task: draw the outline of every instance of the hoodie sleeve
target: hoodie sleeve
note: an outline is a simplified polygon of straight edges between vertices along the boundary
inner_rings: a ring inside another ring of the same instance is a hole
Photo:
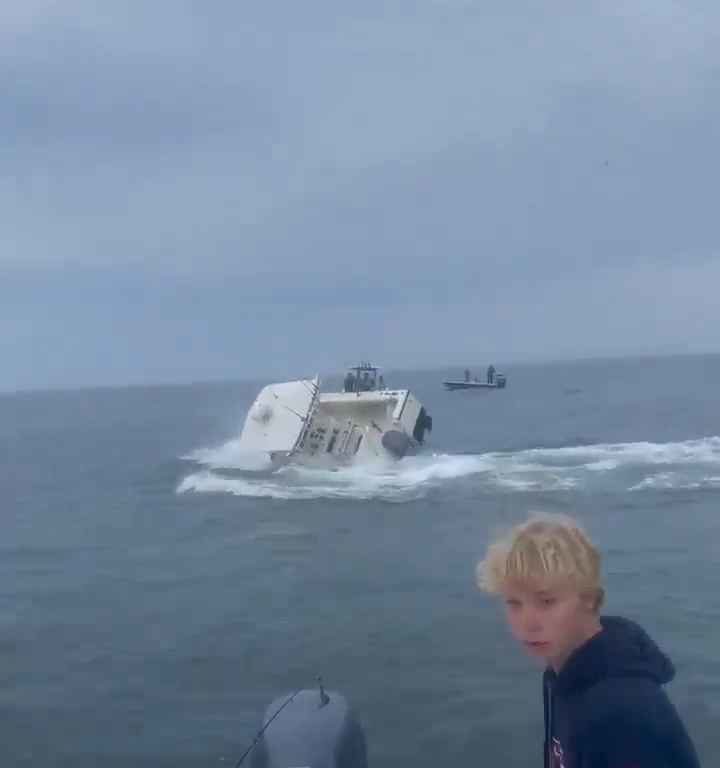
[[[678,764],[669,753],[669,746],[662,738],[657,728],[651,723],[622,718],[600,724],[589,733],[583,744],[581,768],[674,768]],[[682,765],[692,765],[683,761]]]
[[[594,749],[585,755],[582,762],[582,768],[671,768],[666,756],[658,743],[645,738],[638,734],[637,738],[628,738],[620,740],[599,749]]]

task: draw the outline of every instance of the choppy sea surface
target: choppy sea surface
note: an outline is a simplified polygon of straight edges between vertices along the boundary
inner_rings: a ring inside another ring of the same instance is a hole
[[[411,387],[434,418],[434,432],[422,453],[399,462],[332,471],[286,468],[277,472],[251,472],[236,443],[247,409],[263,382],[0,395],[0,763],[4,766],[233,766],[255,734],[266,707],[280,692],[313,685],[316,674],[351,700],[366,728],[371,767],[458,765],[538,766],[543,724],[538,668],[513,646],[497,605],[474,587],[474,567],[490,536],[536,509],[578,515],[604,551],[609,611],[636,618],[674,659],[679,673],[669,689],[707,766],[720,751],[720,356],[602,361],[508,367],[506,391],[445,393],[440,382],[458,370],[388,372],[388,384]]]

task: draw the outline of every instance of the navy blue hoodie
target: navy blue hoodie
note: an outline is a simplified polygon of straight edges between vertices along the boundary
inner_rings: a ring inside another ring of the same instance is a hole
[[[551,670],[546,671],[543,679],[545,723],[545,768],[700,768],[697,754],[675,709],[661,686],[674,678],[675,671],[671,662],[640,626],[626,619],[610,617],[601,619],[603,630],[574,652],[557,675]]]

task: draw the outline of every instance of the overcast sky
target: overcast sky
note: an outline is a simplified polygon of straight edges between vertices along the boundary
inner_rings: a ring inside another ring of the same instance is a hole
[[[709,0],[566,1],[420,0],[276,2],[272,0],[4,0],[0,9],[0,389],[307,375],[369,357],[390,368],[616,354],[720,350],[720,6]]]

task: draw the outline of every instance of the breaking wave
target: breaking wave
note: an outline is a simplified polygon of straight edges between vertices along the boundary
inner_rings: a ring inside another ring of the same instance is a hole
[[[666,472],[649,476],[630,488],[631,491],[654,490],[701,490],[705,489],[710,490],[716,489],[720,490],[720,476],[704,476],[694,480],[684,477],[678,473]]]
[[[240,439],[236,438],[225,443],[219,447],[203,448],[198,449],[182,458],[213,469],[230,469],[250,471],[259,471],[271,469],[271,463],[268,457],[242,451],[240,447]]]
[[[482,457],[438,455],[410,457],[393,464],[381,462],[336,469],[320,469],[295,466],[286,466],[275,471],[254,474],[242,473],[227,474],[210,468],[204,469],[185,478],[178,488],[178,492],[229,493],[240,496],[280,499],[314,499],[323,498],[400,501],[406,501],[423,497],[429,489],[450,480],[483,472],[484,461]]]
[[[183,458],[197,465],[196,470],[182,480],[177,489],[178,493],[223,493],[246,497],[294,500],[321,499],[378,499],[401,502],[425,497],[432,489],[454,482],[471,483],[476,490],[515,493],[564,491],[601,487],[614,490],[655,491],[678,489],[720,489],[720,436],[694,440],[663,443],[640,442],[527,449],[513,452],[495,452],[472,455],[435,454],[410,457],[399,462],[368,464],[336,469],[322,469],[288,466],[273,471],[267,461],[239,453],[239,440],[232,440],[219,447],[201,449]]]

